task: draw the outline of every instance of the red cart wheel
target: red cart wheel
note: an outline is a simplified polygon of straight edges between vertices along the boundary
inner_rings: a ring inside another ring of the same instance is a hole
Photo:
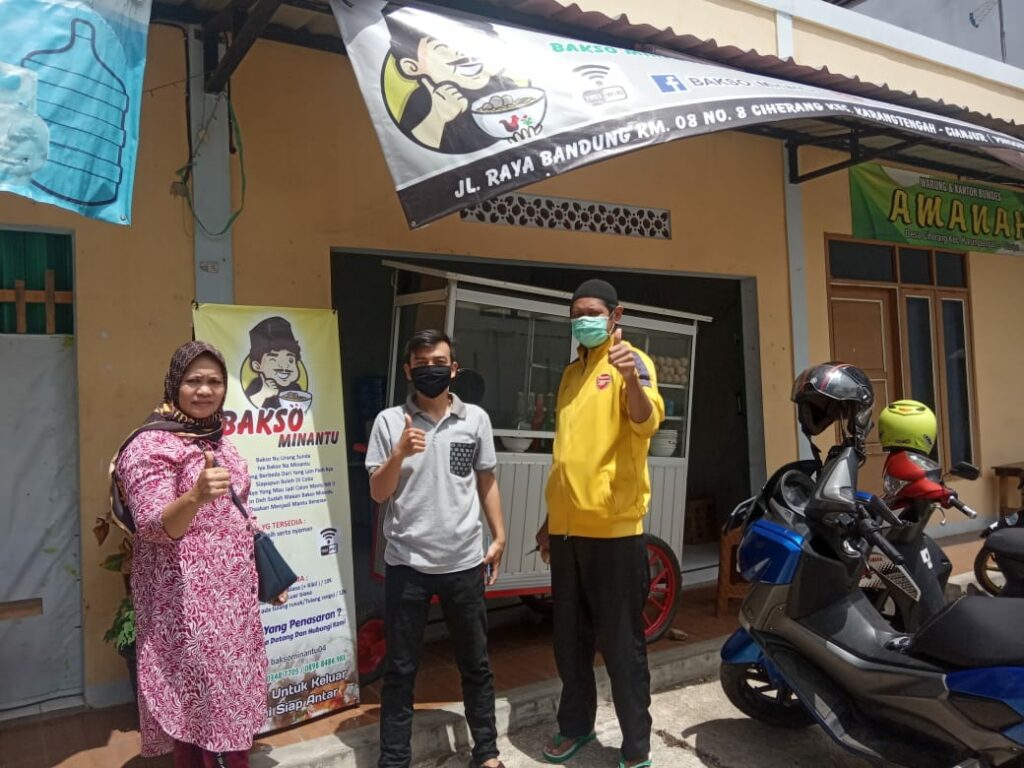
[[[657,537],[646,535],[645,540],[647,550],[650,584],[648,595],[643,614],[645,637],[648,643],[653,643],[662,638],[671,627],[681,601],[681,572],[677,557],[667,543]]]
[[[383,618],[377,611],[363,620],[357,631],[358,667],[360,685],[364,686],[373,683],[382,676],[386,652],[386,638]]]

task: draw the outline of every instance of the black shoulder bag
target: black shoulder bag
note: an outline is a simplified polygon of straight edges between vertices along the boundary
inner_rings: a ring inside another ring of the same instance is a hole
[[[256,568],[258,576],[258,597],[261,602],[270,603],[287,590],[297,581],[297,576],[284,559],[269,536],[261,530],[257,530],[254,535],[254,552]],[[232,501],[244,517],[251,523],[251,518],[233,487],[229,485]],[[213,466],[218,466],[216,459]]]

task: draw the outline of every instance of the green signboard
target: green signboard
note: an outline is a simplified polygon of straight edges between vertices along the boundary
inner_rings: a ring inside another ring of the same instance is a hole
[[[1024,254],[1024,194],[998,188],[948,178],[927,176],[917,172],[869,163],[864,163],[850,169],[849,173],[854,237],[915,245],[939,249]]]

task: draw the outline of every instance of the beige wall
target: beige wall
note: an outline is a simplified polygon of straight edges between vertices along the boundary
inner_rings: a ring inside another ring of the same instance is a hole
[[[957,61],[945,65],[928,60],[798,18],[793,19],[793,57],[798,63],[815,67],[828,67],[829,71],[909,93],[966,107],[984,114],[1024,123],[1024,91],[981,78],[956,68]],[[656,0],[637,0],[629,4],[628,19],[634,24],[648,24],[659,29],[671,28],[678,34],[690,34],[702,39],[714,40],[721,46],[734,46],[744,51],[753,50],[761,54],[778,55],[775,14],[773,10],[741,0],[678,0],[671,2]],[[576,0],[582,10],[599,12],[616,19],[622,12],[622,3],[614,0]]]
[[[455,216],[413,232],[407,228],[347,58],[261,41],[246,58],[232,83],[232,96],[244,137],[249,185],[245,210],[233,229],[235,291],[238,304],[330,307],[330,251],[331,247],[461,255],[662,271],[749,276],[757,278],[767,462],[773,468],[795,456],[796,438],[788,395],[793,376],[781,150],[778,143],[741,134],[720,134],[652,148],[552,179],[533,188],[543,193],[672,209],[674,235],[670,242],[462,223]],[[84,617],[87,688],[100,692],[123,682],[124,666],[102,639],[122,590],[119,579],[97,567],[114,542],[98,548],[89,530],[106,505],[105,471],[111,452],[158,398],[166,362],[173,347],[190,336],[190,303],[194,295],[191,221],[181,200],[167,192],[187,154],[183,87],[180,83],[145,95],[132,227],[105,225],[11,196],[0,197],[0,225],[29,226],[74,232],[76,275],[76,336],[79,378]],[[1013,286],[1023,284],[1021,260],[984,256],[971,259],[975,296],[984,290],[985,300],[974,304],[983,457],[987,463],[1012,459],[1023,416],[1004,413],[1005,381],[1020,380],[1024,361],[1000,346],[1017,300]],[[843,173],[804,186],[811,358],[828,356],[823,231],[849,232],[849,200]],[[764,47],[774,33],[770,16],[760,12],[744,17],[740,0],[710,3],[688,0],[680,5],[677,27],[711,37],[721,23],[747,47]],[[182,41],[177,29],[152,27],[146,87],[175,83],[184,77]],[[706,4],[712,17],[693,13]],[[650,0],[650,8],[669,7]]]
[[[976,391],[973,395],[981,440],[975,458],[984,473],[977,482],[953,481],[961,496],[983,516],[993,516],[997,506],[995,478],[991,466],[1024,460],[1024,445],[1020,438],[1024,431],[1024,410],[1012,406],[1013,397],[1024,377],[1024,358],[1008,346],[1008,339],[1024,336],[1024,318],[1018,310],[1021,290],[1024,286],[1024,258],[972,252],[969,256],[969,269]],[[844,171],[802,184],[810,349],[811,360],[822,360],[831,356],[827,299],[826,234],[849,235],[852,229],[848,174]],[[841,158],[837,155],[818,151],[802,153],[801,159],[812,169]],[[950,523],[964,523],[962,516],[954,510],[949,517]]]
[[[552,179],[531,188],[542,193],[672,209],[673,240],[661,241],[462,223],[454,216],[412,232],[406,225],[347,59],[283,45],[260,43],[249,56],[233,87],[236,111],[244,127],[250,181],[247,207],[234,232],[237,302],[329,306],[329,248],[333,247],[470,255],[491,258],[585,264],[603,267],[757,276],[767,434],[774,436],[768,447],[768,464],[787,461],[795,443],[787,405],[792,372],[780,149],[775,142],[737,134],[713,136],[651,148]],[[288,72],[317,71],[317,79],[295,79]],[[303,120],[281,120],[277,116],[302,114]]]
[[[852,38],[842,33],[805,22],[794,23],[794,48],[796,61],[814,67],[828,66],[830,71],[850,76],[856,75],[870,83],[888,85],[894,89],[934,100],[966,107],[984,114],[989,114],[1019,123],[1024,122],[1024,91],[995,83],[946,66],[926,61],[908,54],[881,47],[866,41]]]
[[[75,327],[79,390],[79,432],[81,472],[82,567],[87,688],[125,677],[125,666],[101,639],[124,592],[119,578],[97,567],[103,557],[90,530],[95,518],[103,514],[109,502],[105,476],[109,459],[123,437],[158,402],[162,389],[162,373],[173,347],[190,337],[190,304],[193,294],[192,241],[180,202],[167,194],[176,169],[187,159],[183,90],[179,85],[144,96],[132,226],[122,227],[88,220],[52,207],[33,203],[11,195],[0,196],[0,224],[73,232],[75,253]],[[181,32],[164,27],[152,27],[145,87],[181,80],[184,76]],[[114,534],[102,553],[113,551]]]

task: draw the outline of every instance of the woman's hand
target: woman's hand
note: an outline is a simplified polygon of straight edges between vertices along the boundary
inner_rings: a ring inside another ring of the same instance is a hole
[[[271,601],[271,605],[279,606],[283,605],[287,602],[288,598],[288,590],[286,590]]]
[[[200,506],[211,502],[228,493],[230,489],[230,472],[225,468],[215,466],[215,456],[213,452],[208,451],[204,453],[205,459],[205,465],[198,478],[193,488],[194,500]]]

